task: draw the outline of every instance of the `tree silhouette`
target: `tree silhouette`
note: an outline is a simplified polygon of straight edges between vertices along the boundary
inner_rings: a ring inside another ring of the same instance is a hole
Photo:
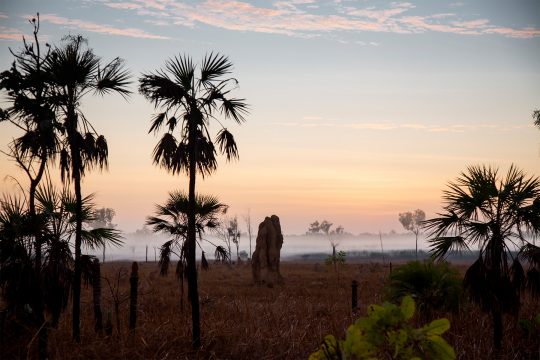
[[[10,50],[15,59],[11,68],[0,74],[0,90],[7,93],[7,101],[11,106],[5,110],[0,110],[0,121],[7,120],[23,131],[23,135],[13,140],[9,147],[8,156],[12,158],[29,178],[28,202],[29,230],[33,236],[35,256],[33,269],[36,279],[41,279],[42,261],[42,231],[36,211],[36,191],[45,173],[49,160],[54,158],[58,145],[58,129],[53,109],[50,100],[48,77],[44,67],[50,56],[50,46],[46,43],[46,51],[43,52],[38,37],[40,23],[38,15],[30,21],[33,27],[33,43],[28,43],[23,36],[23,49],[17,53]],[[36,324],[39,330],[39,358],[46,358],[47,336],[47,328],[43,312],[43,303],[41,283],[39,280],[34,288],[31,305],[36,315]]]
[[[415,255],[418,260],[418,236],[420,232],[422,223],[425,219],[425,211],[418,209],[413,212],[407,212],[399,214],[399,220],[403,227],[407,230],[412,232],[415,236]]]
[[[533,113],[534,124],[540,128],[540,110],[535,110]]]
[[[507,312],[516,313],[519,308],[519,298],[525,275],[519,259],[511,251],[517,248],[522,247],[521,254],[528,259],[531,264],[540,264],[539,248],[528,242],[527,235],[538,236],[540,232],[540,178],[526,177],[525,173],[512,166],[504,177],[499,177],[497,169],[484,166],[469,167],[455,182],[449,183],[448,189],[444,191],[444,212],[437,217],[424,222],[424,226],[429,232],[432,256],[440,260],[452,249],[468,249],[470,244],[479,245],[479,257],[467,271],[464,280],[464,285],[468,288],[473,300],[480,304],[484,311],[491,312],[494,330],[494,347],[499,350],[502,345],[502,313]]]
[[[127,88],[129,81],[129,73],[124,69],[122,60],[117,58],[106,64],[88,47],[86,39],[80,36],[66,36],[61,47],[55,47],[50,58],[47,63],[46,71],[50,74],[58,116],[63,119],[62,128],[64,136],[60,146],[60,167],[63,181],[73,180],[76,199],[75,265],[73,289],[73,337],[75,341],[80,341],[80,299],[81,277],[82,204],[81,180],[86,171],[96,167],[102,169],[107,167],[108,155],[108,147],[105,137],[97,134],[89,120],[85,117],[80,108],[86,95],[92,92],[103,95],[113,92],[126,96],[130,93]]]
[[[188,291],[192,309],[192,332],[194,348],[200,348],[200,320],[196,262],[196,222],[195,213],[196,205],[195,192],[197,171],[203,176],[210,175],[217,167],[215,142],[219,151],[226,155],[227,161],[238,157],[237,146],[233,136],[218,120],[218,115],[234,120],[239,124],[245,120],[244,116],[247,112],[247,105],[243,99],[229,97],[230,93],[237,84],[237,80],[226,76],[231,72],[232,64],[225,56],[212,53],[203,58],[199,69],[190,57],[180,55],[167,61],[164,68],[153,73],[143,74],[139,81],[139,92],[162,111],[153,118],[149,132],[158,132],[162,126],[166,127],[165,133],[156,146],[153,153],[154,163],[160,165],[174,174],[185,172],[189,177],[189,203],[187,237],[186,242]],[[213,142],[209,131],[210,121],[218,122],[221,128]],[[177,126],[180,130],[174,135]]]

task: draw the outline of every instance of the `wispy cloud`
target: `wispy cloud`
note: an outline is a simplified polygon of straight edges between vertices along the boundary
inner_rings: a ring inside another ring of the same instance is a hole
[[[484,18],[463,17],[452,12],[438,12],[426,15],[416,14],[417,6],[409,2],[393,2],[386,5],[377,7],[338,1],[332,3],[307,0],[297,0],[275,1],[266,6],[256,5],[245,1],[229,0],[207,0],[200,2],[179,2],[171,0],[126,0],[120,1],[103,0],[99,1],[106,6],[120,10],[133,11],[140,16],[158,18],[158,25],[171,24],[192,27],[202,24],[230,30],[282,34],[293,36],[312,37],[335,31],[408,33],[437,32],[465,35],[499,35],[516,38],[525,38],[540,37],[540,30],[536,28],[515,28],[496,25]],[[454,3],[450,6],[455,9],[461,7],[462,3]]]
[[[310,116],[308,117],[303,117],[302,120],[310,120],[312,121],[290,122],[271,122],[270,125],[276,125],[286,127],[311,128],[339,128],[359,130],[384,131],[399,130],[406,130],[427,132],[434,133],[440,133],[444,132],[451,133],[461,133],[473,131],[485,131],[489,130],[498,131],[508,131],[517,130],[525,128],[532,128],[532,125],[508,125],[486,124],[474,124],[430,125],[419,123],[404,123],[382,122],[347,122],[325,121],[322,117]]]
[[[70,19],[52,14],[44,14],[40,16],[41,21],[43,21],[58,25],[64,26],[70,28],[79,29],[91,32],[112,35],[148,39],[170,39],[167,37],[148,33],[142,30],[134,28],[120,28],[104,24],[100,24],[93,22],[77,19]]]
[[[22,40],[22,37],[26,35],[18,29],[6,27],[4,26],[0,26],[0,40],[7,41],[18,41]]]

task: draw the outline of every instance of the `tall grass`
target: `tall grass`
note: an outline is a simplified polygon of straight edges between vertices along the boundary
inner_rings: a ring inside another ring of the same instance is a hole
[[[341,280],[337,282],[334,272],[320,265],[285,263],[281,267],[285,282],[283,286],[261,287],[252,284],[250,266],[213,265],[208,272],[200,272],[200,288],[202,323],[202,349],[196,354],[191,349],[191,328],[189,305],[186,300],[181,304],[179,283],[174,276],[160,277],[156,263],[142,263],[139,269],[139,294],[137,327],[134,332],[128,331],[129,319],[129,301],[122,302],[120,310],[121,331],[114,330],[111,336],[95,335],[94,329],[91,289],[83,289],[82,318],[82,342],[76,345],[71,340],[69,312],[62,316],[58,329],[52,329],[50,333],[49,351],[52,359],[302,359],[317,349],[325,334],[333,334],[343,337],[347,328],[357,317],[366,315],[366,306],[383,301],[384,286],[387,281],[388,269],[378,264],[348,264],[342,273]],[[466,311],[444,314],[452,323],[446,337],[455,349],[459,359],[491,359],[491,320],[472,305]],[[507,318],[502,359],[539,359],[538,344],[522,338],[520,330],[512,319]],[[531,318],[540,311],[540,304],[525,296],[520,318]],[[351,282],[354,278],[359,282],[359,311],[353,314],[351,310]],[[130,263],[108,263],[103,266],[102,275],[114,279],[120,267],[129,268]],[[114,309],[104,290],[102,304],[104,314]],[[129,278],[125,277],[120,282],[120,292],[129,296]],[[19,337],[9,341],[20,341],[19,346],[26,347],[27,338]]]

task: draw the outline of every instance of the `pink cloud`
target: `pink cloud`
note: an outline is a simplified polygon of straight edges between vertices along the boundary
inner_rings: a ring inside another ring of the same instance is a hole
[[[62,25],[67,27],[80,29],[86,31],[104,34],[138,38],[151,39],[168,39],[170,38],[158,35],[150,34],[142,30],[134,28],[119,28],[108,25],[85,21],[78,19],[70,19],[51,14],[44,14],[40,16],[41,21],[46,21],[58,25]]]
[[[27,36],[19,30],[18,29],[10,28],[4,26],[0,26],[0,40],[14,41],[18,41],[22,40],[23,36]]]
[[[313,13],[307,4],[311,4],[313,0],[286,0],[273,2],[266,6],[258,6],[244,1],[232,0],[209,0],[192,3],[177,2],[173,0],[125,0],[121,2],[106,2],[107,6],[134,11],[140,16],[159,18],[157,25],[174,24],[183,26],[194,27],[199,23],[230,30],[283,34],[293,36],[311,37],[334,31],[407,33],[438,32],[466,35],[476,35],[491,34],[517,38],[528,38],[540,36],[540,30],[535,28],[516,29],[491,25],[488,19],[458,20],[456,13],[435,13],[431,15],[408,15],[416,6],[408,2],[395,2],[383,7],[371,7],[345,6],[337,1],[332,5],[336,13],[330,14]]]

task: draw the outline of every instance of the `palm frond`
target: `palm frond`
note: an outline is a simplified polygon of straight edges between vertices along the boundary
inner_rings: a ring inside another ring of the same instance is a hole
[[[95,228],[97,229],[84,230],[83,228],[81,235],[83,244],[90,249],[95,250],[102,247],[107,245],[112,246],[121,247],[123,243],[122,238],[120,231],[116,229],[104,228]]]
[[[227,160],[238,159],[239,157],[237,146],[233,136],[225,127],[217,134],[216,141],[218,145],[221,153],[226,155]]]
[[[113,60],[102,68],[98,64],[95,88],[97,92],[103,95],[114,92],[121,94],[125,98],[132,92],[127,88],[130,83],[130,73],[124,66],[124,61],[118,57]]]
[[[171,59],[166,62],[165,67],[175,78],[178,83],[181,84],[183,89],[188,92],[192,89],[194,84],[195,68],[194,64],[192,60],[189,56],[183,55],[178,55]]]
[[[232,64],[226,56],[215,53],[210,53],[205,56],[202,61],[201,69],[200,82],[204,85],[215,80],[231,72]]]
[[[176,83],[163,73],[159,73],[155,74],[143,74],[139,81],[139,92],[157,108],[158,106],[163,105],[167,107],[179,106],[187,95],[187,89],[181,84]]]
[[[466,250],[470,250],[466,242],[466,239],[460,236],[447,236],[445,237],[437,237],[429,239],[428,242],[430,244],[430,248],[431,255],[434,259],[439,260],[443,260],[450,250],[455,250],[459,251]]]

